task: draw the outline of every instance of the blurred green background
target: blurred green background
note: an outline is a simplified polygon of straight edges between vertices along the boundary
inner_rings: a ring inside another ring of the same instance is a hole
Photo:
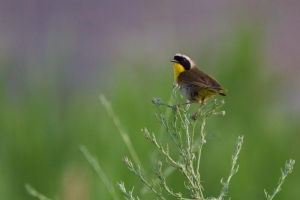
[[[19,199],[29,200],[36,199],[27,193],[24,185],[28,183],[41,193],[51,198],[65,200],[114,199],[81,152],[78,146],[83,145],[96,157],[113,186],[119,181],[124,181],[129,190],[135,185],[135,192],[141,188],[141,181],[128,171],[121,158],[130,155],[117,129],[99,100],[99,95],[104,94],[110,102],[131,140],[145,169],[151,173],[155,148],[143,136],[140,129],[146,127],[157,134],[161,128],[154,116],[156,109],[151,103],[152,97],[161,97],[165,102],[170,99],[173,80],[172,65],[169,61],[175,53],[184,53],[195,59],[201,69],[217,78],[229,92],[222,109],[226,111],[225,117],[214,116],[209,119],[206,130],[212,136],[204,147],[201,168],[206,197],[217,196],[221,188],[220,179],[228,175],[235,142],[239,135],[244,135],[244,143],[239,160],[240,169],[231,182],[228,196],[234,199],[264,199],[264,189],[271,193],[275,187],[285,162],[290,159],[296,159],[294,171],[287,179],[282,190],[275,199],[299,199],[300,171],[298,164],[300,157],[299,141],[300,93],[299,65],[300,41],[298,37],[300,33],[299,19],[300,2],[291,0],[283,1],[189,1],[70,1],[10,1],[0,0],[0,178],[0,199],[14,200]],[[182,189],[180,176],[169,176],[170,186],[176,191]],[[155,199],[150,194],[142,199]],[[119,199],[124,199],[116,187]]]

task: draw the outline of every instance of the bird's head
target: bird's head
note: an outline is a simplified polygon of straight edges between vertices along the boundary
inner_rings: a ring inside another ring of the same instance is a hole
[[[174,68],[176,64],[178,69],[182,71],[189,70],[196,67],[196,64],[195,63],[192,59],[187,56],[183,54],[178,53],[176,54],[175,54],[173,59],[171,60],[170,61],[174,63]]]

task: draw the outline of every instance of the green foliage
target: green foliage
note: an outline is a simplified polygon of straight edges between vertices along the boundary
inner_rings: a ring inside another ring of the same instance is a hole
[[[207,118],[208,118],[212,115],[220,114],[225,115],[225,111],[217,112],[217,111],[224,103],[223,99],[219,105],[215,99],[203,105],[202,104],[196,113],[192,115],[189,112],[189,104],[185,109],[180,106],[163,103],[159,98],[154,98],[152,101],[158,109],[159,113],[154,115],[163,126],[168,134],[177,150],[176,154],[172,156],[170,152],[169,143],[164,144],[157,140],[155,134],[149,132],[147,128],[142,129],[145,138],[151,141],[160,153],[163,155],[165,162],[161,161],[162,160],[157,161],[157,168],[155,172],[156,180],[147,180],[146,173],[142,171],[138,164],[135,166],[129,158],[125,157],[123,161],[130,171],[141,179],[142,183],[160,199],[165,200],[172,197],[176,199],[185,200],[190,200],[194,199],[201,200],[223,200],[225,196],[228,196],[229,185],[233,175],[237,173],[239,168],[237,161],[243,142],[243,136],[239,136],[236,143],[234,155],[232,156],[230,173],[226,181],[221,180],[222,188],[219,197],[205,197],[202,182],[200,167],[201,155],[204,144],[206,144],[206,133],[204,130]],[[177,182],[177,184],[181,185],[182,189],[176,192],[171,188],[167,182],[167,179],[170,174],[166,175],[163,171],[163,162],[169,167],[182,173],[184,179],[182,183]],[[288,174],[292,172],[295,161],[291,160],[290,161],[282,172],[282,176],[279,181],[278,186],[274,191],[272,195],[270,195],[265,191],[266,196],[268,200],[271,200],[280,190],[284,180]],[[127,191],[123,181],[117,184],[127,200],[133,200],[140,199],[140,197],[134,197],[133,190]],[[162,110],[162,106],[170,108],[173,110],[171,119],[166,118]],[[199,135],[195,135],[196,131],[196,125],[200,120],[200,131]],[[184,192],[183,188],[188,190]]]
[[[281,189],[281,187],[284,181],[288,174],[290,174],[292,172],[294,164],[295,164],[295,160],[289,160],[285,165],[285,166],[284,170],[281,170],[281,177],[279,179],[278,185],[274,190],[272,195],[269,195],[265,189],[265,193],[267,200],[272,200],[275,196]]]
[[[180,184],[188,190],[186,195],[181,192],[174,192],[168,185],[166,181],[167,178],[162,171],[163,161],[158,161],[156,175],[159,180],[158,183],[158,187],[146,179],[142,173],[138,165],[136,169],[132,163],[127,157],[123,159],[129,170],[138,176],[142,181],[151,190],[161,199],[169,199],[165,196],[170,196],[179,199],[205,199],[200,170],[199,171],[202,150],[203,146],[206,142],[206,133],[204,129],[207,118],[216,114],[225,114],[225,111],[217,112],[218,108],[225,102],[223,100],[219,105],[216,100],[210,101],[209,103],[202,105],[196,113],[192,115],[188,112],[189,110],[176,105],[169,105],[162,102],[159,98],[155,98],[152,102],[155,104],[159,112],[156,117],[163,126],[177,149],[177,153],[173,156],[170,155],[169,143],[161,144],[156,138],[155,134],[149,132],[146,128],[142,129],[145,137],[152,142],[159,151],[164,155],[167,165],[169,165],[182,173],[185,181]],[[218,199],[222,199],[227,194],[230,178],[237,172],[236,161],[242,145],[243,137],[240,137],[237,143],[237,148],[232,160],[232,167],[229,177],[226,182],[220,181],[224,186]],[[171,119],[166,118],[162,110],[161,106],[166,106],[174,110]],[[119,186],[125,195],[130,197],[133,200],[132,195],[132,191],[129,193],[124,190],[124,185],[122,182]],[[196,134],[196,125],[200,120],[200,135]]]

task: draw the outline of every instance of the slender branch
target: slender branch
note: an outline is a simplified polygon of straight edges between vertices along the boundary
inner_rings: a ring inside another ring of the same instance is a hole
[[[205,135],[204,128],[206,123],[206,119],[204,118],[201,125],[201,129],[200,131],[201,137],[201,141],[199,147],[198,153],[197,166],[196,171],[199,172],[200,164],[201,157],[202,147],[206,142],[205,139]]]
[[[118,129],[121,136],[128,149],[131,156],[136,165],[138,165],[143,169],[141,161],[140,161],[136,152],[127,133],[123,127],[119,119],[115,113],[114,112],[110,104],[106,99],[104,95],[100,95],[100,97],[99,98],[103,106],[105,107],[108,114],[112,119],[115,125]]]
[[[236,166],[237,161],[238,157],[239,154],[243,143],[243,136],[239,136],[237,141],[236,143],[234,155],[232,157],[231,168],[230,173],[226,181],[227,182],[223,182],[223,180],[221,180],[221,185],[222,183],[223,187],[221,191],[220,196],[219,195],[218,200],[222,200],[224,196],[226,196],[227,195],[230,181],[234,174],[236,174],[238,171],[239,167],[238,165]]]
[[[138,169],[135,169],[131,161],[126,157],[123,160],[123,161],[127,166],[130,171],[139,177],[144,184],[153,192],[161,199],[163,200],[167,200],[162,196],[162,194],[157,191],[156,190],[153,186],[148,183],[148,182],[143,176],[140,170],[140,168],[138,165]]]
[[[84,155],[87,160],[91,165],[94,169],[102,181],[113,198],[113,199],[118,200],[119,198],[117,195],[117,194],[114,187],[112,185],[109,179],[106,175],[102,168],[101,167],[96,157],[92,156],[89,152],[85,146],[81,146],[80,149],[81,151]]]
[[[280,176],[279,181],[277,186],[274,190],[272,195],[269,195],[266,190],[264,190],[267,200],[272,200],[275,196],[281,189],[282,184],[283,184],[286,177],[291,173],[292,173],[293,167],[295,163],[295,160],[288,160],[290,161],[286,162],[284,170],[281,169],[281,178]]]
[[[25,184],[25,187],[27,191],[30,195],[39,199],[40,200],[53,200],[49,198],[36,191],[31,185],[27,184]]]

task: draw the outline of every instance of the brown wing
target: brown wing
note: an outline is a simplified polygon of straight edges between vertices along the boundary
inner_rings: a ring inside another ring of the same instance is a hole
[[[193,85],[198,86],[202,88],[205,88],[213,93],[217,93],[221,95],[226,96],[225,92],[227,92],[227,90],[222,87],[217,81],[217,80],[212,77],[208,75],[196,68],[194,68],[187,71],[182,72],[178,77],[178,82],[180,83],[184,83]]]
[[[182,72],[178,77],[178,81],[190,84],[199,86],[200,87],[208,88],[223,89],[221,85],[212,77],[208,75],[196,68],[194,68],[187,71]]]

